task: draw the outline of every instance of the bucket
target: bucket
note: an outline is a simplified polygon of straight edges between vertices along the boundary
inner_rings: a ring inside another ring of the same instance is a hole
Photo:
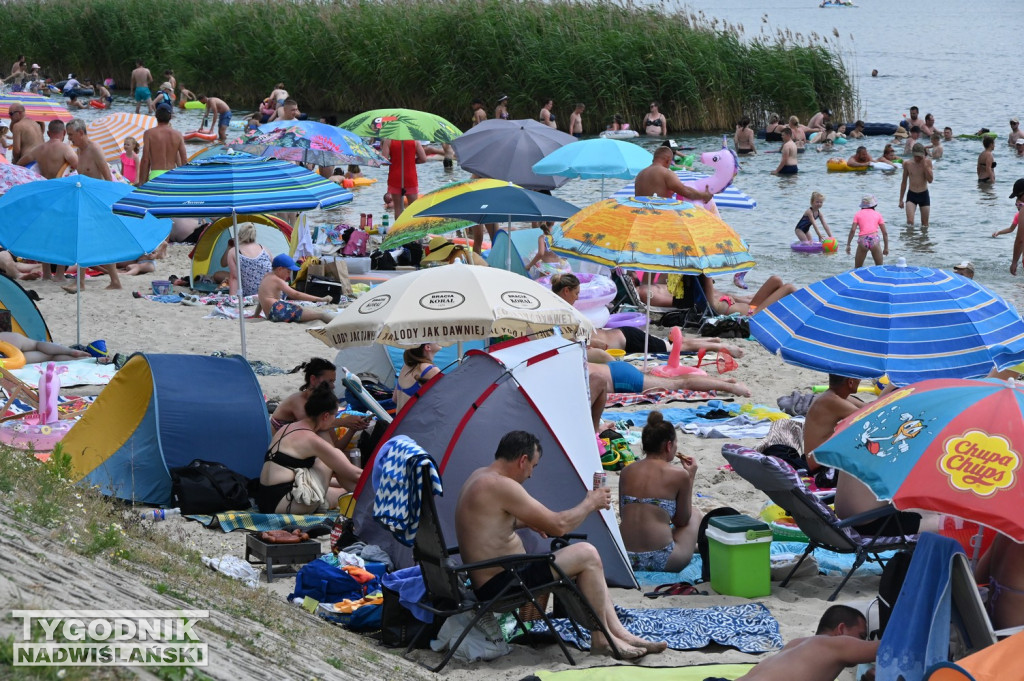
[[[616,349],[608,349],[606,352],[616,360],[621,360],[626,354],[625,350],[620,349]]]
[[[165,295],[170,293],[172,288],[171,282],[166,280],[155,280],[151,282],[154,295]]]

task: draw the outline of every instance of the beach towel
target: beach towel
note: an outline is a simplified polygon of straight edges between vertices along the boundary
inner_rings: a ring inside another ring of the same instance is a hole
[[[298,368],[290,370],[277,367],[263,360],[255,360],[249,359],[248,362],[254,373],[259,376],[269,376],[296,373]],[[216,351],[210,354],[214,357],[235,357],[237,353],[221,351]]]
[[[94,401],[97,396],[58,396],[58,410],[61,414],[78,413],[77,419],[88,405]],[[6,415],[14,415],[27,413],[36,411],[36,408],[21,400],[17,399],[9,405],[7,410]]]
[[[422,568],[417,565],[390,573],[380,578],[383,586],[399,594],[399,602],[404,607],[418,620],[425,623],[432,623],[434,618],[432,613],[420,606],[427,592],[426,585],[422,575]]]
[[[231,532],[236,530],[259,531],[269,531],[283,528],[287,526],[295,526],[301,529],[309,529],[321,524],[328,525],[334,522],[338,514],[334,512],[322,514],[299,515],[293,514],[266,514],[248,511],[232,511],[213,515],[189,515],[184,517],[194,520],[211,529],[219,528],[225,532]]]
[[[682,667],[659,667],[639,666],[631,664],[621,664],[613,666],[591,667],[583,669],[568,669],[561,671],[539,671],[519,681],[703,681],[708,678],[737,679],[751,670],[755,664],[711,664]]]
[[[61,387],[88,385],[106,385],[113,377],[117,370],[114,364],[96,364],[96,358],[81,359],[57,362],[53,362],[58,368],[58,373]],[[28,364],[24,368],[8,370],[12,375],[31,386],[38,386],[41,376],[45,370],[48,362]]]
[[[732,439],[761,438],[767,436],[771,426],[771,421],[764,419],[757,419],[744,414],[730,419],[711,421],[697,421],[684,424],[680,427],[684,433],[696,435],[703,438],[728,438]]]
[[[783,645],[778,622],[762,603],[748,603],[742,605],[687,609],[679,608],[651,609],[633,609],[615,608],[621,623],[631,633],[651,640],[665,641],[672,650],[691,650],[703,648],[713,643],[733,647],[745,653],[764,653],[780,649]],[[584,651],[590,649],[590,635],[585,629],[579,637],[568,619],[552,619],[557,635]],[[533,624],[532,633],[547,632],[547,625],[541,621]]]
[[[436,464],[428,453],[407,436],[396,436],[385,443],[377,453],[373,475],[373,483],[375,491],[373,517],[388,529],[397,540],[407,546],[413,546],[419,523],[421,503],[421,482],[424,469],[428,470],[432,481],[432,493],[440,496],[443,492]]]
[[[716,391],[671,390],[662,388],[649,390],[642,393],[609,393],[606,400],[606,407],[627,406],[638,404],[657,404],[675,402],[694,402],[718,399],[732,401],[731,397],[719,396]]]
[[[224,304],[217,304],[210,313],[203,317],[205,319],[223,319],[238,320],[239,314],[237,306],[231,306]],[[262,311],[260,307],[257,307],[252,310],[246,312],[246,318],[249,319],[260,317]]]
[[[920,536],[902,589],[884,633],[877,653],[876,676],[877,681],[922,681],[929,667],[948,658],[952,601],[951,575],[952,557],[963,550],[957,541],[924,531]]]
[[[183,300],[182,295],[176,293],[174,294],[164,294],[160,295],[154,294],[144,294],[136,293],[134,297],[145,299],[150,301],[168,304],[180,304]]]

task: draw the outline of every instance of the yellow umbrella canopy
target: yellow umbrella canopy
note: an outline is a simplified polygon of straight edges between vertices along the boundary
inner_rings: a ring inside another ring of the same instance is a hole
[[[489,179],[470,179],[449,184],[420,197],[406,208],[392,226],[382,246],[384,248],[394,248],[419,239],[431,234],[442,234],[473,225],[472,221],[459,218],[440,217],[442,218],[416,217],[417,213],[426,210],[443,201],[468,192],[509,185],[508,181]]]

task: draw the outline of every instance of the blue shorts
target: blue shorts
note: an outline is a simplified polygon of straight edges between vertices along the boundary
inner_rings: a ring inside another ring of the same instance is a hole
[[[143,86],[139,86],[135,88],[134,95],[134,100],[137,102],[148,102],[151,98],[151,92],[149,87]]]
[[[271,306],[268,316],[269,321],[274,322],[301,322],[303,310],[299,305],[283,301],[275,301]]]
[[[225,127],[229,127],[232,119],[232,114],[229,109],[226,113],[220,114],[218,123],[218,127],[224,128]]]
[[[621,393],[639,393],[643,391],[644,374],[630,363],[622,361],[613,361],[608,364],[612,379],[614,392]]]

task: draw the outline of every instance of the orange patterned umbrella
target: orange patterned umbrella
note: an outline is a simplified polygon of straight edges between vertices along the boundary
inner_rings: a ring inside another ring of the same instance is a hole
[[[24,92],[16,93],[0,94],[0,117],[9,118],[9,108],[12,104],[19,103],[25,106],[26,118],[45,123],[55,119],[65,122],[72,120],[73,116],[65,107],[45,96]]]
[[[648,272],[665,272],[715,275],[735,273],[751,269],[755,264],[749,256],[746,244],[732,228],[712,213],[687,201],[654,197],[614,197],[593,204],[568,219],[555,231],[552,250],[567,256],[599,263],[608,266]]]
[[[108,162],[113,162],[118,160],[123,149],[123,144],[126,137],[133,136],[141,146],[143,134],[146,130],[155,127],[157,123],[155,116],[129,113],[111,113],[88,124],[87,129],[90,140],[99,144]]]

